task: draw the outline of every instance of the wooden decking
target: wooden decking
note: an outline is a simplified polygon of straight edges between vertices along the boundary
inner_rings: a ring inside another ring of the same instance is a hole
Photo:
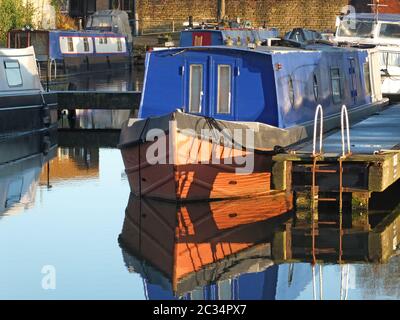
[[[344,192],[383,192],[400,178],[400,105],[395,105],[366,119],[352,126],[350,130],[352,155],[343,160],[343,166]],[[275,189],[284,190],[292,188],[296,190],[310,188],[311,174],[313,161],[312,152],[313,147],[311,143],[293,146],[289,153],[276,155],[273,159],[274,163],[273,176],[273,184]],[[342,143],[341,130],[325,137],[323,141],[323,154],[319,157],[318,162],[325,170],[334,172],[338,170],[339,165],[338,161],[342,151]],[[339,187],[339,174],[320,173],[318,184],[324,192],[337,192]]]

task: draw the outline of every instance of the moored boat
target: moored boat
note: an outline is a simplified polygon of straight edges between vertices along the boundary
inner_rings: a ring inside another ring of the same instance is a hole
[[[51,78],[56,78],[59,74],[83,71],[94,71],[114,68],[119,66],[126,67],[130,65],[130,60],[132,49],[132,35],[127,13],[123,11],[115,10],[107,10],[103,11],[99,11],[89,17],[85,30],[13,30],[8,33],[8,48],[22,48],[34,46],[38,61],[42,69],[46,71]]]
[[[383,94],[393,98],[400,98],[400,15],[396,14],[377,14],[360,13],[343,16],[338,19],[338,25],[335,40],[340,43],[358,44],[365,45],[376,46],[381,53],[380,62],[380,69],[382,72],[382,82],[383,80],[382,90]]]
[[[388,102],[382,98],[378,51],[372,49],[344,48],[325,45],[311,45],[303,48],[273,47],[244,48],[240,47],[186,47],[153,52],[147,55],[145,81],[139,115],[140,119],[131,119],[122,127],[120,146],[132,192],[139,195],[176,201],[209,200],[246,197],[270,192],[273,188],[270,179],[272,172],[271,155],[287,146],[311,138],[316,107],[320,104],[324,107],[324,131],[332,130],[340,125],[340,112],[343,104],[347,105],[351,120],[356,121],[373,113]]]
[[[51,145],[55,143],[56,136],[58,115],[57,106],[57,99],[54,93],[44,92],[42,87],[40,81],[33,48],[31,47],[24,49],[0,49],[0,140],[2,148],[8,151],[0,153],[0,163],[3,163],[24,157],[28,154],[38,153],[42,152],[46,153]]]

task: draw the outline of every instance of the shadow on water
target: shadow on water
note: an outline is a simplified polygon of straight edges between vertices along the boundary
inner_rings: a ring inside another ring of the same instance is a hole
[[[316,241],[318,248],[335,248],[334,252],[320,253],[316,264],[312,263],[312,244],[310,220],[301,213],[281,212],[271,212],[271,204],[263,198],[205,203],[197,203],[177,205],[144,198],[140,199],[131,194],[126,210],[125,220],[119,240],[125,265],[130,273],[141,275],[146,299],[203,299],[208,300],[231,299],[235,300],[256,299],[276,300],[285,299],[331,299],[335,300],[360,299],[400,298],[400,284],[398,280],[390,283],[400,275],[398,229],[400,225],[400,200],[391,202],[390,207],[381,195],[373,197],[371,211],[365,216],[345,213],[342,231],[342,263],[338,263],[340,230],[332,227],[320,227]],[[389,192],[395,193],[400,191],[400,183]],[[385,196],[393,199],[390,193]],[[379,203],[383,204],[379,210]]]

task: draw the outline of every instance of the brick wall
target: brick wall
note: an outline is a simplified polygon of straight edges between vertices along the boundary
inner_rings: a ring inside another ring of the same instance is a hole
[[[333,30],[335,26],[336,16],[342,7],[348,4],[348,0],[329,0],[325,1],[319,0],[226,0],[226,15],[231,18],[238,17],[251,21],[256,25],[262,25],[264,21],[270,26],[278,27],[283,32],[293,29],[295,27],[304,27],[319,30]]]
[[[138,14],[140,22],[140,29],[145,30],[161,28],[171,28],[173,20],[175,22],[177,27],[182,25],[183,22],[188,20],[188,16],[193,16],[195,21],[210,20],[215,20],[217,15],[217,0],[136,0],[136,13]]]
[[[277,27],[283,32],[291,29],[295,27],[305,27],[320,30],[334,29],[335,23],[335,17],[339,12],[341,8],[349,3],[349,0],[226,0],[226,15],[232,19],[239,17],[243,20],[250,20],[255,26],[261,26],[265,21],[267,25]],[[188,16],[192,15],[195,21],[209,20],[216,20],[218,9],[218,0],[136,0],[136,9],[139,16],[142,31],[143,30],[160,27],[167,27],[172,24],[172,20],[176,20],[176,25],[181,25],[183,21],[186,21]]]

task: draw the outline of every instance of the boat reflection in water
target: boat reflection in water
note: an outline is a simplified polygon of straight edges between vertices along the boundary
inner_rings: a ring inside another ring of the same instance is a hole
[[[126,215],[120,239],[125,261],[129,269],[142,274],[148,288],[154,284],[152,291],[148,291],[149,297],[156,298],[166,295],[184,297],[197,298],[200,293],[196,288],[207,286],[209,292],[202,298],[246,298],[246,291],[241,287],[240,294],[233,288],[239,284],[231,279],[245,272],[258,272],[253,280],[246,281],[248,285],[247,298],[261,299],[270,293],[264,292],[264,282],[271,283],[270,277],[276,278],[276,270],[272,267],[271,254],[271,245],[276,229],[291,218],[292,195],[283,193],[277,193],[255,199],[247,199],[206,203],[191,203],[180,205],[148,199],[140,200],[131,195],[126,211]],[[254,285],[260,286],[260,292],[254,293]],[[262,296],[252,296],[258,293]],[[216,285],[208,286],[212,282]]]
[[[38,135],[33,135],[27,140],[27,146],[22,143],[16,147],[19,151],[13,159],[6,159],[9,161],[0,163],[0,217],[19,213],[25,209],[29,208],[34,204],[37,188],[41,179],[41,174],[43,170],[43,182],[47,181],[45,166],[50,160],[56,156],[56,145],[48,143],[47,137]],[[8,147],[8,141],[0,144],[0,153],[6,152],[4,148]],[[39,150],[32,147],[33,145],[42,146]]]
[[[280,201],[272,196],[238,200],[206,203],[191,203],[180,205],[145,199],[140,200],[131,194],[120,239],[124,261],[129,272],[140,274],[143,280],[145,294],[147,299],[239,299],[277,299],[281,300],[304,299],[352,299],[400,297],[399,284],[395,282],[390,285],[380,285],[392,278],[391,274],[399,272],[398,267],[400,243],[397,232],[400,227],[400,206],[394,195],[399,193],[400,184],[396,184],[384,195],[372,196],[369,211],[353,213],[343,212],[341,225],[336,223],[339,218],[338,212],[319,212],[320,228],[314,231],[315,240],[313,249],[310,216],[303,212],[291,212],[290,202]],[[373,286],[379,287],[382,292],[374,293]],[[273,195],[279,198],[282,194]]]
[[[99,176],[99,148],[90,148],[78,147],[74,148],[66,147],[59,147],[57,150],[57,157],[56,157],[50,161],[49,174],[52,184],[55,184],[59,182],[66,181],[82,180],[97,179]],[[41,182],[45,183],[46,176],[41,176]]]

